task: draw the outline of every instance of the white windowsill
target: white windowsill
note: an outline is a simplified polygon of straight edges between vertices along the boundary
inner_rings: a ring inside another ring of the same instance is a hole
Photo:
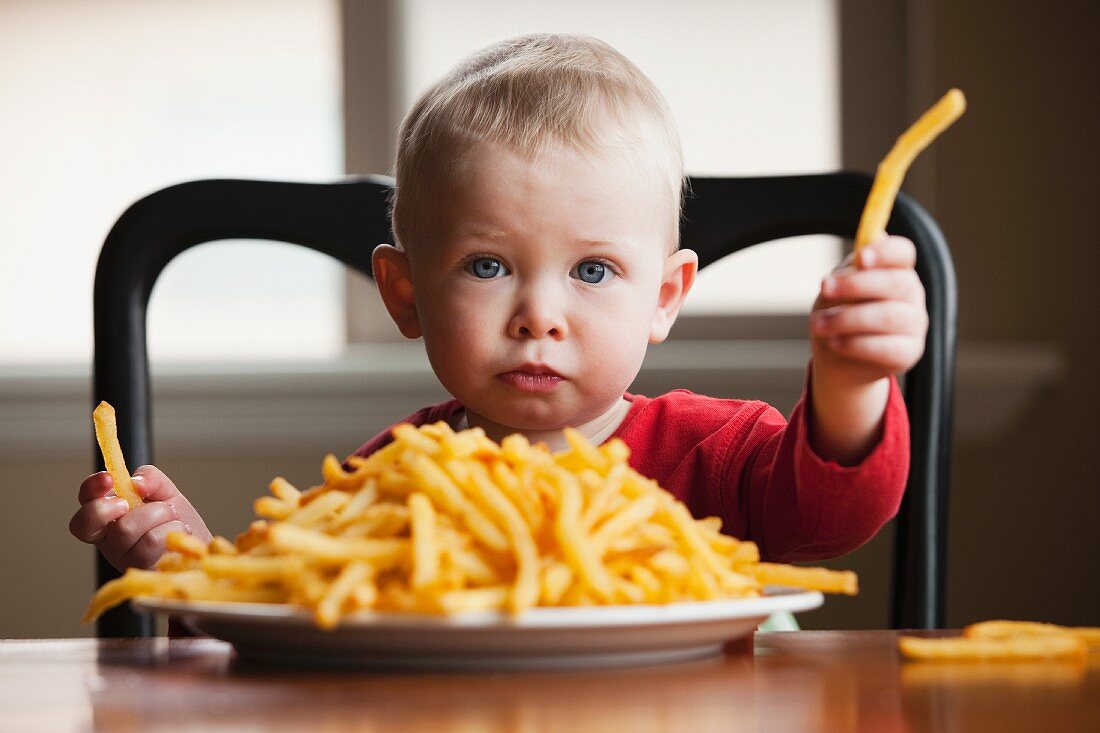
[[[420,407],[448,397],[435,380],[419,342],[356,347],[336,361],[319,363],[153,365],[154,449],[232,454],[299,449],[311,452],[348,453],[380,429]],[[715,396],[764,399],[787,412],[798,397],[808,356],[807,343],[800,340],[680,340],[653,347],[633,390],[648,395],[680,387]],[[92,452],[90,374],[87,367],[0,366],[0,457],[45,458],[69,451]],[[1039,391],[1055,383],[1065,372],[1061,351],[1053,345],[964,342],[959,347],[956,392],[956,438],[962,442],[987,441],[1013,428]]]

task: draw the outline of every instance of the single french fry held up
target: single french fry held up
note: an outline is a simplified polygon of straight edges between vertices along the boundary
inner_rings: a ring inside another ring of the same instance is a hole
[[[112,478],[116,495],[125,500],[131,509],[143,504],[143,500],[137,492],[132,483],[117,436],[117,425],[114,407],[102,400],[93,413],[93,419],[97,441],[104,459],[106,469]]]
[[[907,130],[902,134],[879,166],[860,220],[855,240],[856,251],[883,234],[901,184],[910,165],[917,155],[966,110],[966,99],[959,89],[951,89],[931,108],[927,111]]]

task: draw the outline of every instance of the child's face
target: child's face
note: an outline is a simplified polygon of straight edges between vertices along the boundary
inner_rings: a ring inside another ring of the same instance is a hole
[[[671,197],[659,176],[627,155],[587,155],[570,150],[557,150],[531,160],[494,145],[483,145],[467,155],[454,185],[443,187],[431,221],[408,249],[413,301],[400,317],[387,297],[387,303],[406,336],[423,335],[429,358],[442,385],[466,407],[471,425],[486,421],[521,431],[553,430],[590,421],[617,404],[639,370],[648,344],[664,340],[694,275],[697,259],[692,251],[669,253],[677,221]]]

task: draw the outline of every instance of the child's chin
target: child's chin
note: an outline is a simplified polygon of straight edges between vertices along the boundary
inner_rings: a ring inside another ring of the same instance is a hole
[[[567,414],[560,410],[552,409],[545,405],[537,405],[531,406],[526,409],[518,409],[518,405],[513,404],[505,408],[481,413],[490,420],[502,426],[507,426],[515,431],[532,432],[558,431],[567,426],[578,424],[571,420]]]

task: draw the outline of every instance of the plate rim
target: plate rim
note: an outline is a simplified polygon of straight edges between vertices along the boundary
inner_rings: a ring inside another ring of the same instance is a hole
[[[699,623],[758,616],[765,617],[776,612],[801,612],[823,606],[825,596],[819,591],[773,586],[769,586],[764,595],[746,598],[722,599],[678,602],[666,604],[628,604],[595,606],[533,607],[514,617],[503,611],[468,611],[450,615],[375,611],[363,611],[344,617],[333,631],[397,626],[446,629],[467,628],[511,628],[522,629],[633,626],[656,626],[668,624]],[[268,604],[159,598],[143,594],[130,600],[135,611],[178,616],[185,618],[261,624],[278,623],[316,627],[312,614],[308,609],[288,604]]]

